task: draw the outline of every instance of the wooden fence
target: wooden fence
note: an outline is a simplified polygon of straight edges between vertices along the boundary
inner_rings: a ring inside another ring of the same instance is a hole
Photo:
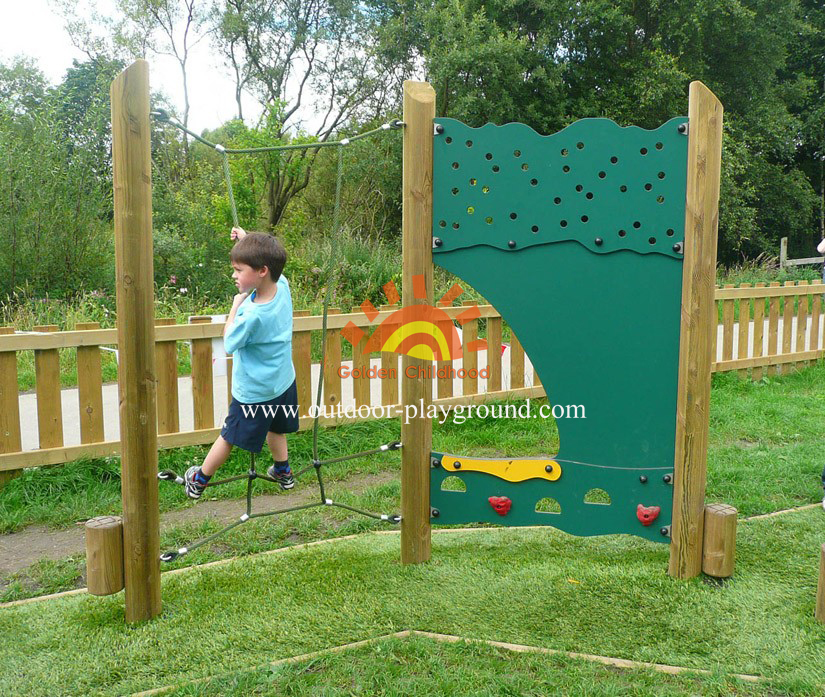
[[[13,329],[0,327],[0,484],[15,471],[27,467],[58,464],[85,457],[100,457],[119,454],[120,441],[104,439],[104,417],[101,346],[117,346],[117,331],[91,323],[78,326],[76,331],[58,332],[56,327],[35,327],[35,333],[15,334]],[[807,364],[823,356],[823,296],[825,285],[796,282],[732,286],[716,290],[719,324],[714,372],[735,370],[754,379]],[[212,323],[210,318],[194,318],[189,325],[175,325],[172,319],[156,320],[156,358],[158,441],[161,448],[210,443],[216,438],[212,339],[222,336],[223,324]],[[350,321],[362,328],[376,327],[398,307],[386,306],[370,321],[358,307],[349,315],[333,309],[328,316],[323,401],[328,408],[340,405],[347,380],[354,406],[399,405],[398,380],[380,380],[380,397],[371,396],[371,378],[341,377],[342,355],[342,330]],[[434,403],[446,405],[469,404],[504,398],[541,397],[545,394],[537,375],[531,385],[525,382],[525,352],[514,335],[509,349],[509,385],[504,389],[501,350],[488,350],[489,376],[481,393],[478,377],[464,376],[458,395],[451,378],[438,378]],[[294,317],[293,356],[297,377],[302,430],[311,426],[309,407],[314,403],[311,352],[313,334],[322,332],[322,318],[297,310]],[[39,449],[22,449],[16,352],[34,350]],[[64,444],[58,351],[66,349],[77,351],[78,403],[81,444]],[[178,379],[178,341],[190,341],[193,429],[181,431]],[[501,346],[503,320],[490,305],[479,307],[479,319],[463,324],[462,339],[465,347],[478,338],[478,320],[486,320],[488,347]],[[383,352],[374,359],[364,351],[367,335],[352,350],[351,369],[365,369],[374,361],[383,369],[399,368],[399,353]],[[464,350],[463,369],[478,368],[478,353]],[[325,425],[340,424],[372,417],[326,417],[320,420]],[[444,309],[453,320],[466,308],[454,307]],[[230,399],[232,367],[228,366],[226,401]],[[117,411],[109,410],[105,419],[118,419]],[[453,365],[445,361],[436,367]]]
[[[94,323],[79,326],[75,331],[58,332],[56,327],[35,327],[33,333],[14,333],[14,329],[0,327],[0,484],[13,472],[27,467],[59,464],[86,457],[102,457],[120,453],[120,441],[104,439],[104,417],[101,347],[117,345],[117,329],[101,329]],[[194,318],[188,325],[175,325],[171,319],[156,319],[156,358],[158,442],[161,448],[210,443],[216,438],[212,339],[222,336],[224,326],[204,317]],[[380,396],[377,401],[370,399],[370,377],[342,377],[342,329],[350,322],[362,328],[375,327],[399,308],[385,305],[371,321],[358,307],[350,314],[341,314],[337,308],[328,312],[323,402],[328,409],[341,404],[345,380],[350,381],[354,406],[399,405],[399,380],[380,379]],[[502,351],[488,351],[489,375],[484,392],[479,392],[479,377],[463,377],[461,394],[454,394],[452,378],[438,379],[436,404],[449,405],[467,404],[505,398],[520,398],[544,396],[540,383],[525,386],[525,352],[514,335],[509,344],[509,389],[502,389]],[[313,333],[322,331],[322,317],[299,311],[294,312],[293,359],[297,377],[301,429],[309,428],[313,421],[308,412],[314,401],[311,353]],[[23,450],[16,352],[34,350],[39,449]],[[81,444],[64,444],[59,365],[59,350],[77,350],[77,385]],[[178,341],[191,341],[191,372],[193,429],[181,431],[178,377]],[[490,345],[501,346],[502,319],[490,305],[479,307],[479,318],[463,324],[462,340],[465,347],[478,338],[478,321],[485,318]],[[364,351],[367,335],[352,350],[351,369],[366,369],[373,358]],[[381,369],[399,368],[399,353],[383,352],[377,354]],[[374,418],[366,416],[322,416],[321,424],[332,425]],[[465,350],[464,369],[477,368],[478,353]],[[226,403],[231,399],[231,357],[227,369]],[[453,307],[444,310],[453,319],[467,308]],[[118,419],[118,413],[111,408],[105,419]]]

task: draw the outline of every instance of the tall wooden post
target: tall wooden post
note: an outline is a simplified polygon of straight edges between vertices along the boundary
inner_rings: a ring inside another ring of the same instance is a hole
[[[17,355],[14,351],[0,352],[0,453],[17,452],[22,450],[21,428],[20,421],[17,369]],[[9,481],[21,474],[23,470],[0,471],[0,490]],[[0,335],[13,334],[15,330],[11,327],[0,327]]]
[[[704,514],[713,334],[716,328],[714,294],[715,286],[723,108],[716,96],[699,81],[690,83],[689,99],[688,152],[684,256],[681,315],[680,356],[679,360],[673,506],[669,575],[684,579],[698,575],[702,568]]]
[[[151,168],[148,63],[139,59],[116,78],[111,86],[114,204],[119,364],[120,429],[122,444],[122,481],[126,622],[149,620],[161,611],[160,588],[156,378],[155,367]]]
[[[435,116],[435,92],[428,83],[405,81],[403,93],[403,118],[405,125],[403,140],[402,223],[403,265],[403,306],[433,303],[432,224],[433,161],[433,120]],[[408,419],[402,414],[401,435],[402,439],[401,558],[403,564],[419,563],[429,560],[431,549],[429,490],[429,473],[432,438],[432,423],[425,413],[432,400],[432,379],[417,375],[418,368],[428,369],[433,362],[404,355],[402,359],[402,406],[415,405],[418,411],[414,418]],[[413,276],[424,276],[425,298],[414,298]],[[408,377],[408,369],[416,376]]]

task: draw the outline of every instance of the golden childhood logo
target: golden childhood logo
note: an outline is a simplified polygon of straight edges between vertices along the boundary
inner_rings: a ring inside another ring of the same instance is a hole
[[[365,355],[376,352],[393,352],[425,360],[445,362],[463,358],[462,343],[452,319],[443,308],[451,306],[453,300],[462,294],[463,290],[457,283],[438,301],[438,307],[425,304],[411,305],[398,309],[380,323],[361,349]],[[357,345],[365,338],[365,332],[350,321],[342,330],[342,334],[352,345]],[[467,307],[455,318],[461,326],[480,317],[478,306],[474,304]],[[425,299],[424,275],[415,275],[413,279],[413,294],[416,299]],[[393,305],[399,303],[400,297],[394,283],[390,281],[382,287],[389,302]],[[368,299],[360,307],[371,323],[379,313]],[[476,352],[487,348],[486,339],[476,339],[466,345],[466,350]],[[483,369],[477,373],[481,377],[485,377]]]

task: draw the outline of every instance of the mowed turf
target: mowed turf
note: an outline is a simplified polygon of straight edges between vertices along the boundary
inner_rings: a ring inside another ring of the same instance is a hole
[[[352,540],[246,558],[163,578],[164,613],[153,621],[132,627],[125,626],[122,594],[107,598],[74,596],[0,610],[0,695],[121,694],[213,676],[220,681],[181,688],[176,694],[497,694],[811,694],[825,694],[825,626],[813,620],[820,546],[825,541],[825,513],[819,508],[739,524],[736,575],[721,585],[702,577],[681,583],[666,576],[668,547],[629,536],[574,538],[556,531],[495,528],[434,534],[432,562],[418,566],[400,566],[398,536],[368,534]],[[825,369],[821,364],[799,374],[751,385],[728,375],[714,377],[708,462],[708,501],[725,501],[749,516],[818,501],[825,448],[822,431],[825,402]],[[288,667],[250,670],[270,661],[410,629],[711,670],[713,677],[678,677],[621,671],[554,657],[507,658],[511,671],[496,670],[498,650],[444,646],[431,641],[400,640],[384,666],[374,647]],[[183,564],[372,528],[373,522],[324,509],[324,516],[312,512],[251,523],[179,562]],[[434,442],[446,452],[552,454],[559,438],[551,425],[538,421],[470,421],[436,426]],[[325,431],[323,446],[331,451],[390,439],[392,425],[385,422]],[[397,511],[399,488],[395,480],[346,499],[346,470],[334,471],[336,497],[376,510]],[[8,485],[22,503],[53,471],[35,471]],[[352,465],[361,472],[377,472],[398,467],[398,454]],[[181,544],[210,529],[208,523],[168,532],[166,542]],[[761,675],[765,681],[753,686],[725,676],[736,673]],[[307,446],[296,438],[296,453]],[[432,669],[442,660],[450,669]]]
[[[398,535],[369,535],[325,545],[248,558],[163,578],[163,616],[136,626],[125,625],[122,595],[105,598],[75,596],[3,609],[0,614],[0,694],[53,695],[120,694],[248,669],[274,660],[407,629],[413,629],[731,673],[762,675],[767,679],[753,694],[821,694],[825,687],[825,627],[813,618],[819,548],[825,527],[821,510],[811,510],[740,524],[736,577],[721,585],[698,578],[680,583],[666,576],[668,547],[630,537],[574,538],[555,531],[494,528],[479,531],[461,530],[435,535],[431,563],[401,567]],[[628,678],[617,674],[618,686]]]

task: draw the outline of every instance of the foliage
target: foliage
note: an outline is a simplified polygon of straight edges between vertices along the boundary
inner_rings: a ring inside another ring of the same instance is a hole
[[[48,290],[59,295],[75,290],[105,287],[107,273],[111,273],[111,181],[109,173],[108,85],[118,65],[113,63],[75,64],[68,72],[65,82],[56,89],[44,88],[45,82],[38,70],[28,63],[17,61],[0,70],[0,137],[5,149],[0,159],[0,226],[3,243],[0,247],[0,265],[9,271],[0,276],[0,295],[9,293],[20,284],[28,283],[40,292]]]

